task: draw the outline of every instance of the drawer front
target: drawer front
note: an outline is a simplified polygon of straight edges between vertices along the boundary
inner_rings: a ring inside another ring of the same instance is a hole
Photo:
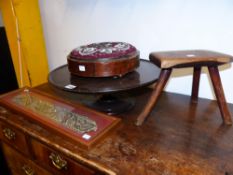
[[[19,153],[15,150],[9,146],[3,143],[2,145],[4,154],[10,170],[11,170],[12,175],[52,175],[52,174],[41,168],[35,164],[35,163],[28,159],[20,153]]]
[[[43,166],[49,169],[55,173],[53,174],[59,174],[61,173],[65,175],[92,175],[96,174],[95,172],[74,161],[68,158],[57,151],[54,150],[50,148],[35,140],[31,140],[32,148],[34,152],[36,160],[42,164],[43,164]]]
[[[28,145],[27,144],[26,137],[23,132],[9,125],[3,124],[0,123],[0,139],[9,144],[13,147],[17,149],[21,152],[27,155],[31,155],[29,153]]]

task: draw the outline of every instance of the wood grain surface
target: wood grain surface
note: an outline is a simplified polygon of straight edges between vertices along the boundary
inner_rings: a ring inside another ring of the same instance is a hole
[[[118,117],[122,119],[121,125],[113,132],[88,151],[80,148],[78,146],[59,136],[49,132],[40,126],[26,120],[22,117],[18,117],[7,112],[1,114],[0,119],[4,122],[20,128],[27,134],[43,143],[51,148],[55,148],[65,156],[90,168],[98,170],[106,174],[115,175],[113,174],[124,175],[229,175],[233,174],[233,128],[230,126],[222,125],[220,114],[217,103],[218,102],[204,99],[199,99],[198,103],[193,103],[189,96],[180,95],[171,93],[163,93],[159,99],[156,106],[142,126],[138,127],[133,124],[145,105],[152,91],[148,88],[135,91],[131,91],[129,95],[136,98],[136,105],[133,110]],[[55,89],[47,84],[44,84],[37,88],[42,91],[57,96],[73,103],[78,103],[80,98],[84,96]],[[229,104],[230,113],[233,113],[233,105]]]
[[[213,51],[205,50],[180,50],[178,51],[170,51],[156,52],[152,52],[149,57],[151,61],[159,67],[162,68],[181,68],[183,67],[202,66],[219,65],[231,62],[233,61],[233,56]]]

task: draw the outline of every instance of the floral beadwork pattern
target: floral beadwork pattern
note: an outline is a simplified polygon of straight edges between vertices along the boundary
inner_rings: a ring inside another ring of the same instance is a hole
[[[81,46],[73,50],[70,55],[73,58],[94,58],[98,59],[105,58],[117,58],[134,53],[138,50],[133,46],[130,44],[123,42],[102,42],[100,43],[94,43],[87,45]]]
[[[48,118],[53,121],[63,126],[81,134],[86,133],[91,131],[95,131],[97,130],[97,126],[96,122],[85,116],[74,112],[71,110],[61,106],[53,104],[53,103],[46,101],[36,96],[30,95],[30,92],[26,92],[13,97],[12,101],[15,103],[28,109],[35,113],[36,113]]]

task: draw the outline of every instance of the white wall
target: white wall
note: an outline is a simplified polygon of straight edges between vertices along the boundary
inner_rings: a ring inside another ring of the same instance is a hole
[[[66,57],[71,50],[77,46],[93,42],[108,41],[123,41],[131,43],[140,50],[142,59],[148,59],[148,54],[153,51],[187,49],[208,49],[223,52],[233,55],[233,0],[189,0],[124,0],[50,0],[48,1],[40,0],[41,13],[50,69],[51,70],[61,65],[66,63]],[[172,74],[173,78],[169,82],[165,90],[185,94],[190,94],[192,78],[192,69],[179,69]],[[221,75],[227,100],[228,102],[233,103],[233,95],[232,91],[233,85],[233,69],[230,65],[221,67]],[[205,70],[201,77],[200,92],[200,96],[206,98],[213,98],[213,96]]]

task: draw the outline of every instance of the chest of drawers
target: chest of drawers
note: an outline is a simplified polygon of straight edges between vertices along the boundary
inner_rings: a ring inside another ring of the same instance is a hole
[[[36,112],[40,120],[41,111],[51,112],[50,106],[55,111],[48,117],[42,116],[46,119],[50,119],[51,116],[57,119],[58,115],[64,115],[68,122],[68,115],[75,115],[76,108],[70,106],[63,103],[58,103],[59,100],[52,99],[52,97],[47,96],[48,102],[43,101],[40,99],[34,103],[32,103],[32,96],[28,97],[27,101],[25,102],[24,96],[18,96],[26,105],[19,108],[13,104],[15,98],[11,98],[12,93],[10,93],[10,99],[9,104],[1,97],[0,108],[0,141],[2,150],[12,175],[50,175],[54,174],[59,175],[59,174],[70,175],[96,175],[107,174],[103,171],[94,163],[81,155],[87,151],[89,145],[80,144],[74,136],[78,136],[78,132],[69,138],[69,132],[72,133],[72,130],[67,130],[70,128],[65,128],[66,126],[51,120],[44,125],[28,115],[34,115]],[[70,119],[67,126],[72,127],[74,122],[70,122]],[[83,122],[93,122],[94,120],[83,118],[87,120]],[[58,106],[52,106],[52,101]],[[28,107],[30,102],[31,104],[32,110]],[[77,110],[84,110],[81,106]],[[59,109],[60,113],[54,112]],[[89,126],[86,124],[82,129]],[[61,130],[54,130],[60,127]],[[63,130],[68,131],[62,134]],[[36,108],[41,108],[37,112]],[[83,145],[88,147],[84,149]],[[5,97],[9,95],[8,94],[3,96]],[[8,105],[12,102],[13,105]],[[87,109],[86,114],[88,114],[88,109]],[[56,104],[62,105],[60,107]],[[77,122],[74,124],[81,124]],[[49,124],[51,124],[51,130]],[[53,126],[59,126],[56,128]],[[67,111],[70,109],[71,112]],[[81,118],[82,116],[76,120]]]
[[[35,125],[21,117],[16,115],[12,113],[7,109],[1,107],[0,114],[0,134],[1,146],[10,170],[11,170],[12,175],[50,175],[54,174],[75,175],[99,175],[104,173],[86,164],[82,163],[83,160],[78,160],[70,157],[69,154],[67,155],[65,147],[59,146],[59,142],[51,142],[50,139],[43,137],[44,134],[51,138],[49,131],[48,133],[45,132],[41,135],[37,135],[38,133],[32,130],[34,127],[40,130],[41,128],[35,124]],[[64,141],[62,137],[53,135],[61,142]],[[32,126],[32,128],[27,128],[28,124]]]
[[[233,156],[233,127],[224,126],[220,125],[221,118],[219,118],[218,107],[216,102],[204,99],[199,99],[198,106],[194,103],[190,103],[190,97],[171,93],[163,93],[156,108],[148,119],[142,126],[138,127],[134,125],[137,116],[141,111],[151,93],[151,89],[142,89],[130,93],[135,97],[136,101],[135,107],[130,111],[123,114],[118,117],[122,119],[117,127],[104,138],[102,139],[90,149],[82,149],[79,145],[60,135],[56,132],[51,131],[39,124],[29,120],[20,114],[5,106],[0,107],[0,141],[3,152],[13,175],[45,175],[49,174],[54,175],[70,174],[75,175],[99,175],[103,174],[108,175],[175,175],[175,174],[184,175],[190,174],[195,175],[224,175],[233,173],[233,168],[232,164]],[[63,99],[72,103],[77,103],[82,100],[83,96],[56,90],[47,84],[44,84],[36,89]],[[233,114],[233,105],[229,103],[229,108]]]

